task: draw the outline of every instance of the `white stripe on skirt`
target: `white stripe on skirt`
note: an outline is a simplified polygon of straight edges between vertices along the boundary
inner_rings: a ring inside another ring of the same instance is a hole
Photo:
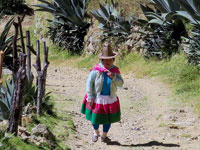
[[[101,95],[99,96],[93,101],[98,104],[103,104],[103,105],[107,104],[111,104],[117,101],[117,96],[114,96],[111,100],[111,97],[109,96]]]

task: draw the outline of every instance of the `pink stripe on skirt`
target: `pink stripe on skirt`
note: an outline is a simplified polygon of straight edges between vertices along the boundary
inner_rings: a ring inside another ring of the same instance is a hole
[[[120,111],[120,106],[119,99],[117,96],[117,101],[111,104],[100,104],[94,103],[92,107],[89,105],[88,104],[86,98],[87,100],[87,95],[85,95],[83,102],[83,104],[85,104],[87,109],[92,110],[93,113],[100,114],[112,114],[117,112]]]

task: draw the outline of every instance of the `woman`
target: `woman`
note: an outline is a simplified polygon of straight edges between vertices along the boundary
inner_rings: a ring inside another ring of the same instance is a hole
[[[117,88],[122,86],[124,82],[120,74],[119,68],[114,65],[113,64],[117,55],[117,53],[112,51],[110,44],[106,43],[104,45],[103,43],[102,53],[98,55],[98,56],[101,61],[102,62],[98,64],[93,67],[90,72],[87,82],[86,89],[86,93],[87,93],[83,101],[81,112],[82,113],[86,115],[86,119],[91,121],[92,125],[94,129],[94,134],[92,137],[92,141],[95,142],[98,140],[99,134],[99,125],[103,123],[103,133],[101,137],[101,141],[104,142],[109,142],[110,140],[107,136],[107,134],[110,128],[112,123],[120,121],[121,112],[120,111],[120,105],[118,97],[116,94]]]

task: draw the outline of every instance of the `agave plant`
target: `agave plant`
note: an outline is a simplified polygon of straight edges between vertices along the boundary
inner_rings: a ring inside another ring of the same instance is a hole
[[[183,35],[187,37],[187,33],[182,19],[182,16],[179,16],[175,15],[177,10],[178,11],[182,9],[179,3],[175,0],[151,0],[151,3],[154,7],[154,9],[148,6],[143,6],[145,5],[140,4],[140,6],[146,18],[146,20],[140,19],[136,17],[132,16],[134,20],[133,23],[142,27],[149,32],[150,30],[149,35],[145,35],[144,38],[145,43],[146,43],[144,47],[146,50],[146,56],[150,57],[151,56],[157,56],[160,58],[167,57],[167,55],[171,56],[172,52],[177,52],[178,50],[179,44],[181,41],[181,36],[184,36]]]
[[[163,26],[159,26],[161,27],[156,27],[158,28],[153,31],[155,32],[145,34],[145,35],[143,38],[144,43],[143,41],[142,47],[146,50],[144,52],[144,56],[147,58],[154,57],[161,58],[159,59],[166,58],[172,56],[172,54],[176,51],[174,50],[178,50],[178,45],[176,40],[175,39],[171,39],[172,35],[172,31],[169,29]],[[161,31],[163,32],[160,32]]]
[[[151,0],[151,3],[154,7],[154,9],[151,9],[150,7],[140,4],[140,6],[143,12],[147,19],[144,23],[143,19],[141,23],[141,19],[139,20],[136,19],[139,23],[145,25],[146,26],[150,25],[151,29],[150,30],[153,28],[154,29],[158,27],[156,26],[166,26],[173,31],[172,38],[173,38],[180,41],[182,35],[187,35],[187,33],[181,16],[179,16],[175,15],[177,11],[181,11],[181,7],[179,3],[175,0]],[[149,29],[148,27],[147,29]]]
[[[183,16],[184,17],[191,21],[191,22],[195,24],[199,24],[198,20],[199,22],[200,20],[200,8],[199,10],[200,5],[200,1],[198,0],[177,0],[178,3],[183,7],[185,11],[177,11],[177,15]]]
[[[13,94],[14,92],[14,81],[13,79],[9,81],[7,79],[5,82],[5,88],[2,84],[0,89],[1,93],[0,94],[1,94],[0,105],[0,118],[1,120],[5,119],[9,119],[8,118],[10,114],[11,107]]]
[[[33,9],[29,7],[25,4],[24,5],[25,1],[26,0],[1,0],[0,3],[0,12],[5,15],[12,15],[17,14],[21,15],[25,13],[27,15],[33,15]]]
[[[86,6],[86,0],[52,0],[52,4],[46,0],[37,0],[39,1],[43,3],[43,4],[32,5],[38,7],[37,11],[44,11],[49,12],[54,16],[54,20],[49,20],[50,24],[49,31],[50,38],[54,41],[53,42],[58,44],[73,53],[79,53],[83,50],[84,46],[84,38],[90,25],[92,24],[87,21]]]
[[[116,43],[119,43],[125,40],[128,35],[130,34],[131,28],[131,19],[127,20],[125,20],[125,18],[119,15],[119,14],[117,11],[114,6],[114,2],[112,0],[110,5],[107,3],[104,7],[102,4],[98,4],[100,5],[100,9],[91,11],[91,13],[99,22],[99,28],[103,30],[103,35],[105,39],[109,38],[110,37],[115,37],[116,39]]]
[[[198,0],[178,0],[179,4],[183,7],[185,11],[177,11],[177,15],[179,15],[184,17],[190,21],[193,27],[192,32],[189,37],[184,37],[184,44],[183,42],[184,48],[184,52],[185,52],[188,59],[188,62],[200,66],[200,41],[199,43],[200,37],[200,1]]]
[[[188,59],[188,62],[194,64],[198,66],[200,66],[200,41],[199,43],[200,39],[199,36],[200,36],[199,32],[198,35],[193,35],[192,39],[191,37],[187,38],[184,38],[184,42],[185,41],[183,45],[184,47],[184,51]]]
[[[5,82],[5,86],[3,85],[1,85],[0,92],[0,118],[1,120],[5,119],[9,119],[8,118],[10,114],[10,112],[12,101],[12,99],[14,91],[14,80],[12,79],[10,80],[6,80]],[[33,83],[33,75],[30,81],[26,80],[25,85],[23,96],[23,106],[25,106],[29,103],[33,105],[36,105],[37,93],[37,88]]]
[[[6,24],[3,30],[0,35],[0,51],[3,51],[4,53],[4,66],[7,67],[7,68],[12,70],[12,62],[11,64],[12,60],[12,42],[14,35],[8,36],[9,32],[14,20],[14,18],[11,18]]]

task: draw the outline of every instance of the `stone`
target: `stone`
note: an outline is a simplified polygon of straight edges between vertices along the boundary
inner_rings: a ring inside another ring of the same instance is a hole
[[[23,137],[28,136],[32,135],[31,134],[30,131],[29,133],[25,127],[18,126],[18,135],[22,137],[23,134]]]
[[[32,129],[32,134],[37,136],[41,136],[47,138],[49,140],[55,141],[55,137],[49,130],[47,126],[43,124],[40,124],[38,125]]]
[[[0,130],[4,131],[7,130],[8,126],[8,120],[4,120],[0,122]]]

